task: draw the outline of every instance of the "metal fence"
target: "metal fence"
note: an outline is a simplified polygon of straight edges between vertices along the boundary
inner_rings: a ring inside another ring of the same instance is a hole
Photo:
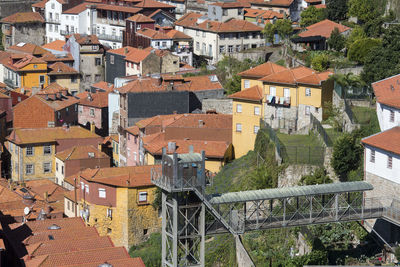
[[[349,99],[360,100],[371,99],[371,92],[370,94],[371,89],[367,86],[363,87],[356,87],[352,86],[344,88],[336,82],[334,84],[334,89],[337,94],[343,99]]]
[[[325,130],[322,126],[319,120],[315,118],[311,113],[310,115],[310,120],[312,127],[313,130],[317,131],[319,135],[322,139],[324,143],[327,147],[331,147],[333,144],[332,140],[331,139]]]
[[[356,122],[354,118],[354,115],[350,105],[348,102],[349,101],[344,100],[344,107],[345,111],[347,114],[352,124],[355,124]]]
[[[325,148],[322,146],[282,146],[281,154],[284,162],[294,164],[301,164],[316,165],[321,166],[324,164]]]
[[[265,130],[268,135],[270,139],[274,144],[276,148],[276,151],[279,157],[282,158],[281,148],[281,144],[276,134],[276,133],[268,123],[261,119],[261,126],[263,130]]]

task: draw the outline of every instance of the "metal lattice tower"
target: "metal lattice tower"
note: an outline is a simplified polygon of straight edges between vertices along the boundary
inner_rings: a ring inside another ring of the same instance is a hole
[[[248,231],[336,222],[353,221],[381,218],[400,226],[400,201],[392,198],[385,201],[391,205],[382,205],[384,198],[365,198],[363,192],[373,189],[372,185],[364,181],[268,189],[234,192],[205,196],[206,179],[205,172],[205,153],[194,153],[191,146],[189,154],[177,154],[167,155],[164,148],[163,152],[161,166],[152,168],[151,181],[162,190],[162,266],[176,267],[181,266],[205,266],[205,234],[231,233],[237,236]],[[206,216],[206,209],[212,216]]]
[[[196,192],[203,194],[205,189],[205,156],[204,152],[201,154],[195,153],[167,155],[163,149],[161,169],[152,169],[152,182],[162,189],[162,266],[204,266],[205,236],[205,206],[202,200]]]

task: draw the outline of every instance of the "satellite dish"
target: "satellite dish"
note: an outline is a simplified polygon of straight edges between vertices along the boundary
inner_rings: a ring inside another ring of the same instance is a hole
[[[24,210],[24,214],[27,215],[30,213],[30,208],[29,207],[25,207]]]

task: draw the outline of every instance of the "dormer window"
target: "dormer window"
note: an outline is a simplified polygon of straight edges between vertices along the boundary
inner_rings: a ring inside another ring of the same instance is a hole
[[[140,30],[141,28],[141,24],[137,24],[136,27],[137,30]]]

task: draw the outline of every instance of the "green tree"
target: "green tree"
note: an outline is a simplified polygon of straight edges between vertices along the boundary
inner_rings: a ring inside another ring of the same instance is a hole
[[[366,58],[370,52],[380,46],[382,42],[381,41],[380,39],[366,38],[362,39],[360,39],[354,42],[350,47],[348,52],[348,56],[349,60],[355,61],[359,63],[364,64]]]
[[[321,167],[312,172],[311,174],[302,176],[302,177],[299,184],[302,185],[310,185],[321,184],[332,183],[332,181],[328,175],[325,169]]]
[[[357,25],[352,30],[350,34],[346,40],[346,46],[348,50],[352,44],[356,41],[362,39],[367,38],[367,36],[362,27]]]
[[[357,17],[358,20],[363,24],[377,17],[382,15],[384,10],[385,5],[383,0],[349,0],[348,15],[353,17]]]
[[[399,246],[395,248],[395,253],[394,254],[398,262],[400,262],[400,247]]]
[[[315,70],[321,72],[319,71],[324,71],[328,69],[330,64],[329,58],[328,55],[324,54],[325,53],[321,53],[316,55],[311,59],[311,67]]]
[[[132,246],[129,251],[130,256],[133,257],[141,257],[145,264],[145,266],[154,267],[162,266],[161,265],[161,234],[159,233],[152,233],[147,241],[137,246]]]
[[[306,27],[321,21],[325,19],[326,17],[326,15],[324,9],[318,9],[314,6],[311,6],[301,12],[300,17],[301,15],[300,26],[302,27]]]
[[[291,20],[287,19],[281,19],[276,21],[275,26],[276,32],[284,43],[284,50],[282,54],[282,58],[285,57],[286,57],[287,52],[287,48],[289,45],[289,38],[290,36],[293,32],[292,24]]]
[[[267,42],[272,44],[273,46],[275,37],[274,39],[276,29],[275,25],[271,23],[267,23],[262,31],[262,32],[264,35]]]
[[[363,72],[361,73],[361,77],[366,84],[370,84],[371,83],[394,75],[400,73],[400,57],[394,56],[400,54],[400,25],[391,25],[385,33],[382,39],[382,45],[374,48],[370,52],[365,58]]]
[[[326,3],[326,11],[327,17],[329,20],[338,21],[346,20],[347,19],[348,5],[347,0],[327,0]]]
[[[344,48],[345,44],[345,40],[344,36],[340,33],[338,28],[336,26],[335,28],[331,33],[330,37],[327,42],[329,46],[329,47],[337,51],[341,51]]]
[[[348,173],[352,170],[357,169],[360,163],[362,152],[362,148],[357,139],[354,135],[349,133],[345,133],[345,134],[339,137],[336,140],[333,147],[333,151],[331,164],[335,172],[338,176],[341,181],[347,181],[348,177]]]
[[[240,76],[235,74],[233,77],[228,79],[225,85],[226,91],[226,92],[228,95],[232,94],[241,90],[241,78]]]

